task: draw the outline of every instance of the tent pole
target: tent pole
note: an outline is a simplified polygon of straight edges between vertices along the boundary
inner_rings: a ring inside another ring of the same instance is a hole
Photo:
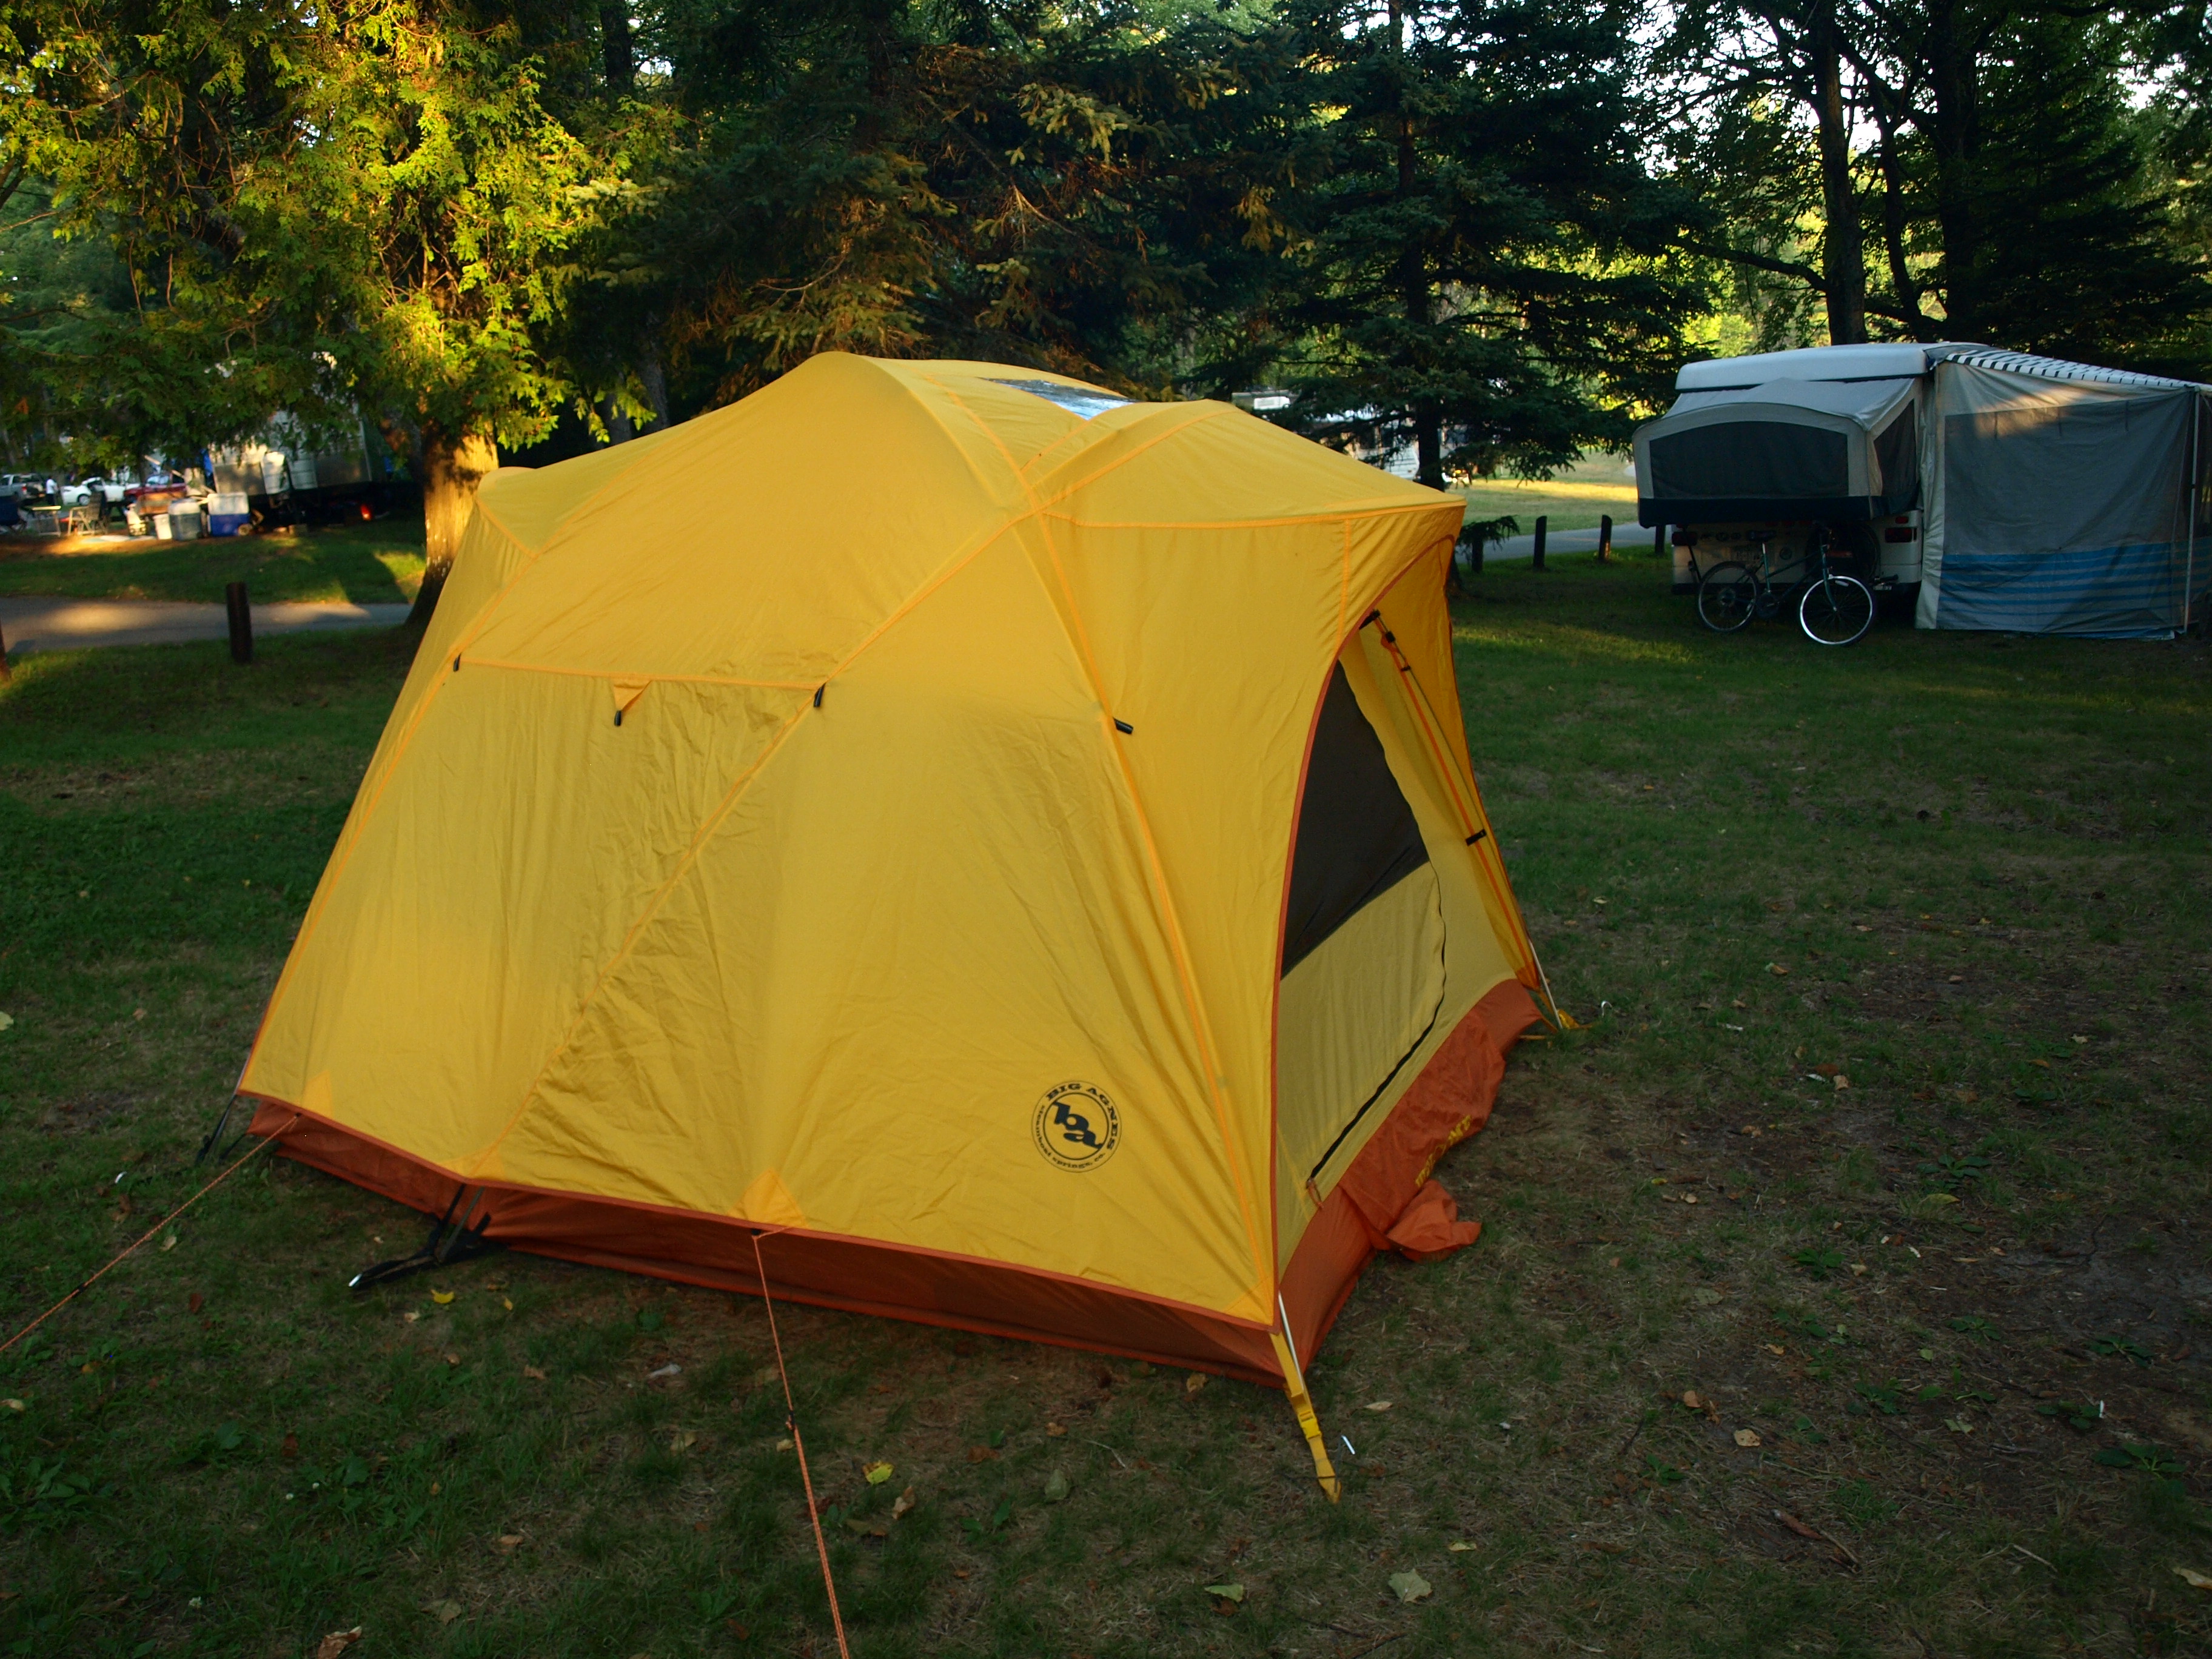
[[[2192,438],[2186,495],[2187,528],[2184,603],[2183,632],[2185,635],[2193,622],[2192,610],[2194,593],[2194,543],[2202,488],[2200,450],[2203,420],[2203,400],[2201,395],[2192,393]]]

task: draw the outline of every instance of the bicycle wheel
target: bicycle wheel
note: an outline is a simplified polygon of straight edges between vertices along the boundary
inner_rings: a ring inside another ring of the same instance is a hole
[[[1697,590],[1697,607],[1701,622],[1709,629],[1723,633],[1739,630],[1751,619],[1757,601],[1758,586],[1753,571],[1741,562],[1731,561],[1719,563],[1705,573]]]
[[[1866,585],[1853,577],[1831,574],[1808,585],[1799,604],[1799,622],[1807,637],[1817,644],[1844,647],[1858,640],[1870,626],[1875,611],[1875,599]]]

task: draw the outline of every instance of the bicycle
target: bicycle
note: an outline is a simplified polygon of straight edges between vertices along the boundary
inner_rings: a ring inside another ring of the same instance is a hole
[[[1846,646],[1857,641],[1869,629],[1876,608],[1872,590],[1856,577],[1831,569],[1828,532],[1823,526],[1814,532],[1813,559],[1799,563],[1817,562],[1817,574],[1806,582],[1797,605],[1798,624],[1808,639],[1820,645]],[[1785,601],[1777,592],[1767,539],[1761,539],[1757,568],[1736,560],[1726,561],[1700,574],[1696,600],[1700,621],[1713,631],[1727,633],[1740,630],[1756,615],[1771,617],[1779,615]]]

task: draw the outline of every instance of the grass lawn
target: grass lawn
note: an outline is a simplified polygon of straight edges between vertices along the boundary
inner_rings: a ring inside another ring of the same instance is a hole
[[[1890,623],[1851,651],[1823,652],[1771,624],[1729,639],[1703,634],[1648,557],[1604,568],[1573,556],[1545,575],[1494,567],[1459,610],[1460,659],[1476,764],[1553,986],[1586,1028],[1516,1051],[1493,1122],[1440,1167],[1483,1238],[1439,1264],[1376,1263],[1312,1367],[1323,1425],[1356,1443],[1344,1503],[1327,1504],[1280,1396],[1128,1363],[794,1307],[781,1315],[855,1652],[887,1655],[2021,1655],[2205,1652],[2212,1602],[2175,1570],[2212,1573],[2212,1263],[2207,973],[2212,969],[2212,789],[2203,762],[2212,680],[2203,647],[1921,635]],[[360,1656],[834,1653],[760,1307],[738,1297],[509,1255],[353,1298],[347,1275],[416,1246],[423,1219],[312,1171],[256,1160],[0,1362],[0,1652],[297,1656],[358,1625]],[[228,1090],[406,663],[401,635],[270,640],[249,670],[212,645],[36,656],[0,692],[0,1263],[9,1333],[199,1187],[189,1160]],[[1431,1590],[1401,1602],[1390,1577],[1411,1571]]]
[[[1485,479],[1452,491],[1467,498],[1470,518],[1484,520],[1511,516],[1518,522],[1518,534],[1532,534],[1537,516],[1548,516],[1550,532],[1597,528],[1601,514],[1613,518],[1618,542],[1632,544],[1640,535],[1636,526],[1637,489],[1625,457],[1592,455],[1548,481]],[[1640,538],[1648,545],[1650,532],[1643,532]]]
[[[302,600],[392,602],[412,599],[423,568],[423,524],[418,512],[366,524],[299,529],[258,536],[211,538],[175,543],[149,540],[69,542],[58,552],[55,543],[19,536],[0,538],[0,595],[222,602],[227,583],[244,580],[255,603]]]

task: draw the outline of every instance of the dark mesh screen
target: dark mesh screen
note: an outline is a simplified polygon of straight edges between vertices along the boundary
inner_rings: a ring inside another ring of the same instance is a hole
[[[1914,408],[1909,404],[1875,438],[1875,456],[1881,475],[1881,491],[1887,512],[1904,512],[1914,504],[1918,494],[1917,422]]]
[[[1413,813],[1390,771],[1381,742],[1358,707],[1340,666],[1334,668],[1316,732],[1298,823],[1281,969],[1285,974],[1366,904],[1429,860]]]
[[[1655,498],[1839,497],[1848,493],[1847,441],[1841,432],[1784,422],[1745,421],[1711,424],[1654,439],[1650,447],[1653,476],[1649,487]]]

